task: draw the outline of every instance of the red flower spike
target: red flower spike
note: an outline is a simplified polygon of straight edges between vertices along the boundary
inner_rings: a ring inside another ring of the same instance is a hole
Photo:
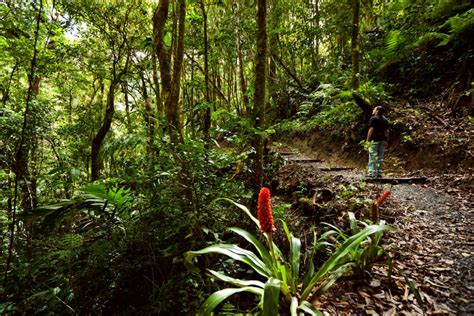
[[[272,213],[270,197],[270,192],[268,188],[264,187],[260,191],[258,199],[258,219],[260,226],[261,231],[271,234],[275,229]]]
[[[387,192],[383,192],[383,193],[378,199],[374,201],[374,204],[379,207],[390,195],[392,193],[389,191],[385,191]]]

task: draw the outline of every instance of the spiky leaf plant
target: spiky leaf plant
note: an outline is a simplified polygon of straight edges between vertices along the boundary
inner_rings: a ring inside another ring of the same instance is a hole
[[[292,315],[304,312],[313,315],[323,315],[309,303],[316,297],[329,289],[336,281],[340,277],[357,264],[347,255],[359,247],[371,235],[385,231],[391,228],[382,223],[377,225],[368,225],[352,236],[346,239],[326,261],[316,271],[313,260],[315,251],[319,246],[320,241],[316,241],[310,253],[310,259],[305,273],[300,275],[301,261],[301,243],[300,239],[292,235],[284,221],[282,223],[290,245],[288,256],[284,256],[271,237],[273,230],[267,221],[262,225],[245,206],[234,202],[228,199],[223,199],[231,202],[244,212],[255,223],[258,228],[269,228],[264,233],[270,251],[254,236],[245,230],[234,227],[227,229],[246,239],[256,249],[252,251],[244,249],[236,245],[222,244],[216,244],[197,251],[190,251],[185,254],[187,267],[192,267],[196,256],[207,254],[216,253],[225,255],[236,261],[242,262],[252,268],[256,273],[265,278],[267,282],[262,282],[258,280],[243,280],[234,278],[208,268],[209,273],[216,278],[234,286],[213,293],[202,305],[197,314],[202,315],[209,315],[222,302],[232,295],[243,292],[248,292],[257,295],[260,299],[259,307],[261,308],[263,315],[277,315],[283,306],[288,306],[290,311],[283,311]],[[268,216],[265,220],[269,220]]]

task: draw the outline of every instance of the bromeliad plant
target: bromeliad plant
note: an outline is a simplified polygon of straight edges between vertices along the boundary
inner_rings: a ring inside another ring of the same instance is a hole
[[[389,276],[392,269],[391,253],[394,249],[394,245],[381,245],[381,239],[385,231],[381,230],[368,237],[358,245],[349,251],[348,255],[353,264],[352,268],[353,274],[359,277],[363,277],[370,276],[373,265],[378,262],[385,261],[389,267]],[[358,223],[367,228],[368,224],[362,221],[357,221],[353,212],[348,212],[349,221],[351,233],[354,235],[358,234],[361,230],[359,227]],[[327,232],[329,234],[338,236],[336,243],[337,244],[341,242],[343,243],[351,237],[343,232],[344,231],[333,225],[327,223],[325,224],[334,229]],[[396,230],[392,227],[386,226],[383,220],[379,222],[391,231]]]
[[[203,254],[216,253],[223,254],[237,261],[245,263],[266,280],[266,282],[255,280],[243,280],[234,278],[213,270],[207,269],[216,278],[233,285],[234,287],[216,291],[204,302],[198,312],[199,316],[209,314],[222,302],[232,295],[241,292],[250,292],[260,297],[259,305],[264,315],[277,315],[280,308],[288,306],[290,315],[296,315],[302,311],[314,315],[322,315],[319,311],[314,308],[310,302],[331,287],[338,278],[355,266],[355,262],[351,261],[348,254],[355,249],[371,235],[391,228],[383,224],[373,225],[368,225],[354,235],[346,239],[334,253],[316,270],[313,259],[317,247],[313,246],[305,274],[300,279],[301,251],[301,241],[292,235],[283,220],[282,224],[290,245],[287,259],[272,240],[272,234],[275,229],[272,216],[269,190],[263,187],[259,194],[258,207],[258,220],[251,214],[247,207],[228,199],[220,199],[229,201],[244,211],[263,233],[267,241],[269,250],[254,236],[245,230],[235,227],[227,229],[244,238],[255,247],[255,253],[232,244],[216,244],[197,251],[190,251],[186,253],[186,263],[191,267],[195,257]]]

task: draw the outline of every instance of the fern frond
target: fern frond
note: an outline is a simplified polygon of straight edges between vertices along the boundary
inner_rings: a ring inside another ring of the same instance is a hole
[[[429,42],[438,41],[438,46],[442,46],[446,45],[449,41],[450,36],[447,34],[435,32],[430,32],[426,33],[417,40],[414,44],[415,48]]]
[[[403,37],[401,31],[399,30],[392,30],[388,35],[386,44],[388,54],[392,54],[397,51],[400,45],[403,41]]]
[[[463,33],[466,29],[474,26],[474,9],[471,9],[461,14],[458,14],[448,19],[443,26],[449,25],[450,29],[450,32],[453,36],[454,37],[458,34]]]

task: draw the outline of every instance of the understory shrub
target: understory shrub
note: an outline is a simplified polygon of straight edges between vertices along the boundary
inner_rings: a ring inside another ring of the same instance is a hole
[[[314,308],[310,302],[330,288],[342,275],[353,269],[370,267],[370,260],[375,257],[374,252],[378,253],[380,239],[384,231],[394,230],[382,222],[380,224],[368,225],[344,240],[321,266],[316,267],[314,261],[317,249],[323,238],[316,240],[309,255],[305,274],[300,273],[303,267],[303,262],[301,256],[301,243],[300,239],[292,235],[284,221],[281,221],[289,243],[289,253],[285,256],[278,246],[273,242],[272,235],[275,228],[272,215],[270,201],[270,194],[268,188],[261,188],[258,204],[258,219],[253,216],[247,207],[227,199],[243,211],[262,232],[269,249],[263,245],[257,237],[240,228],[232,227],[228,230],[244,238],[256,250],[252,251],[234,244],[218,243],[197,251],[190,251],[186,253],[186,263],[189,269],[196,272],[200,271],[194,266],[195,258],[200,255],[213,253],[222,254],[238,262],[242,262],[251,268],[259,276],[251,280],[235,278],[218,271],[208,269],[209,273],[215,278],[230,284],[235,287],[215,291],[201,306],[197,314],[208,315],[222,302],[232,295],[244,292],[252,293],[258,297],[258,306],[262,311],[264,315],[276,315],[280,313],[295,315],[304,312],[314,315],[322,315],[319,311]],[[374,241],[368,241],[371,235],[375,235]],[[333,230],[327,234],[337,234],[337,230]],[[365,249],[360,255],[360,249]],[[362,265],[361,258],[365,260]]]

